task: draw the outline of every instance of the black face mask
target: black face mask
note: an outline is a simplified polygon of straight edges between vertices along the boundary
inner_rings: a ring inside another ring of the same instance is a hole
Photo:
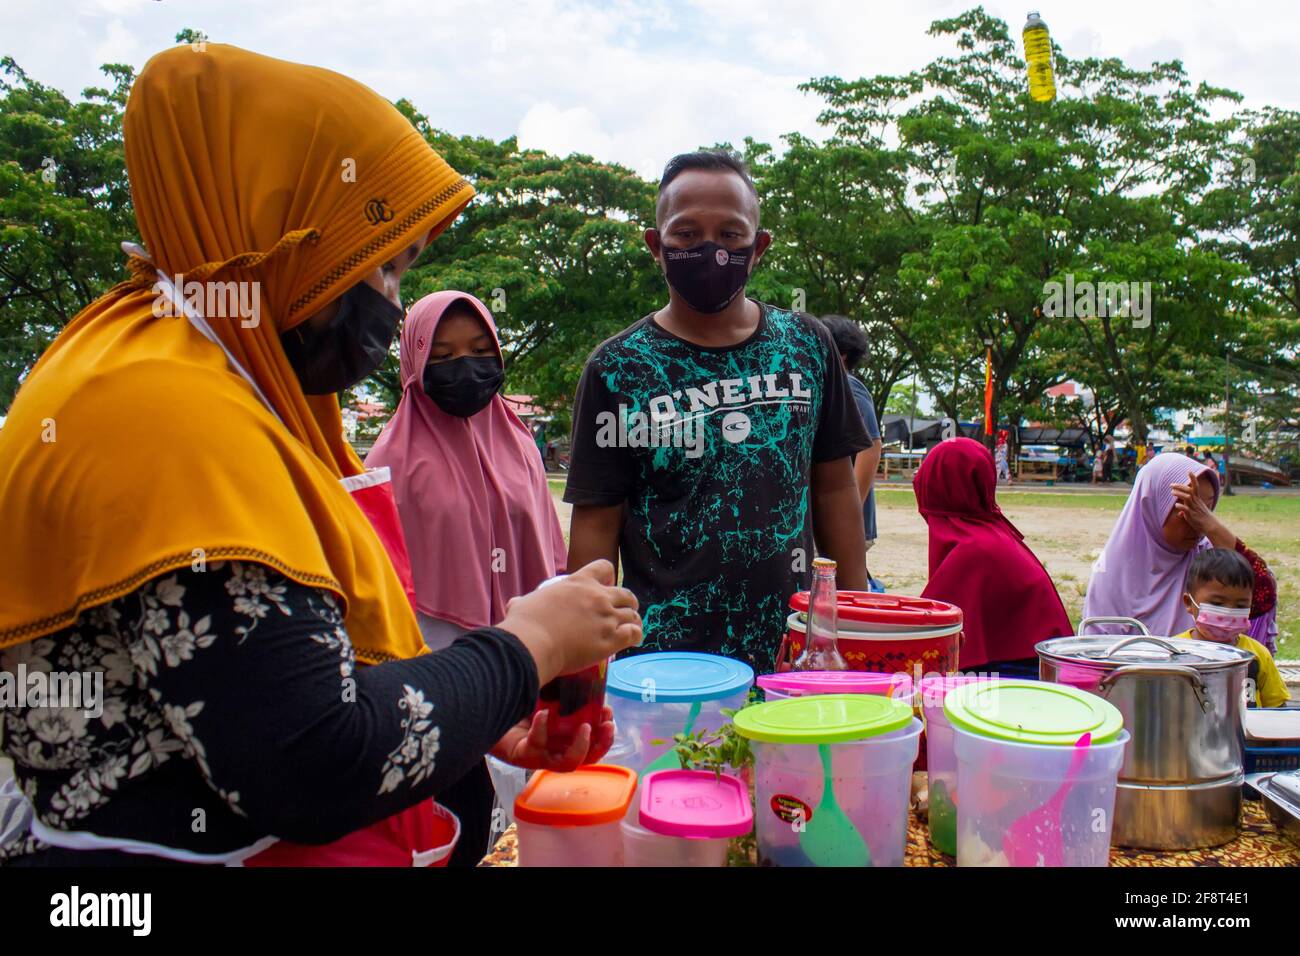
[[[734,251],[711,241],[685,249],[672,248],[661,244],[666,281],[695,311],[708,314],[720,312],[730,304],[746,285],[757,242],[757,237],[749,246]]]
[[[423,391],[445,412],[458,417],[468,418],[485,408],[500,388],[504,380],[504,372],[500,359],[490,356],[463,356],[452,360],[425,365],[422,380]]]
[[[359,383],[383,364],[404,313],[402,309],[366,283],[362,282],[348,290],[339,300],[340,306],[335,316],[326,324],[318,328],[302,323],[281,336],[282,345],[306,395],[319,395],[336,393]]]

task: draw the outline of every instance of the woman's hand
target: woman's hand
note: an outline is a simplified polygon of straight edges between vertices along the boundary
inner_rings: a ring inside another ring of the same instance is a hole
[[[627,589],[614,586],[614,567],[604,559],[593,562],[549,586],[512,599],[499,626],[516,635],[532,654],[537,665],[539,684],[544,685],[557,676],[578,672],[642,642],[642,630],[636,597]]]
[[[554,754],[547,747],[548,734],[547,719],[550,711],[540,711],[511,728],[492,750],[492,755],[506,762],[525,769],[546,769],[567,772],[585,764],[598,762],[612,746],[615,730],[612,710],[607,705],[603,708],[601,723],[594,730],[589,723],[582,724],[568,750],[561,754]]]
[[[1236,538],[1213,513],[1210,505],[1199,492],[1199,480],[1195,473],[1189,472],[1187,484],[1176,483],[1171,486],[1175,500],[1174,510],[1199,537],[1207,537],[1215,546],[1231,549],[1235,547]]]

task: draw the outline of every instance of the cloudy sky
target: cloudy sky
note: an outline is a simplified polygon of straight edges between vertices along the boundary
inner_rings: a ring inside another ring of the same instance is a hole
[[[359,78],[390,98],[408,97],[442,129],[501,138],[517,134],[523,144],[563,155],[578,150],[655,176],[668,156],[687,148],[751,136],[771,143],[792,129],[816,136],[818,101],[795,88],[811,76],[907,72],[951,51],[947,43],[925,36],[929,23],[976,5],[969,0],[428,0],[4,0],[0,48],[35,78],[72,94],[100,81],[99,64],[122,61],[138,67],[188,25],[212,38],[282,58],[324,66]],[[1068,54],[1116,56],[1143,67],[1155,59],[1181,58],[1191,76],[1242,92],[1248,104],[1300,108],[1300,72],[1294,66],[1300,5],[1289,2],[1198,0],[986,1],[984,7],[1018,31],[1035,1],[1056,40]]]

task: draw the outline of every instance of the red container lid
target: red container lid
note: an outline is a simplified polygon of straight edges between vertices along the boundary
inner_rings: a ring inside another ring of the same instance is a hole
[[[959,625],[962,621],[962,609],[946,602],[910,596],[884,593],[841,590],[837,592],[837,613],[841,622],[870,625],[875,629],[927,630]],[[810,591],[798,591],[790,598],[790,607],[797,612],[806,613],[809,607]]]

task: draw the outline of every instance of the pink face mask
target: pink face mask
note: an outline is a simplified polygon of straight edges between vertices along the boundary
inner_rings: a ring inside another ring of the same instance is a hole
[[[1230,643],[1248,629],[1250,608],[1229,608],[1208,604],[1198,604],[1188,596],[1197,611],[1196,622],[1200,631],[1223,643]]]

